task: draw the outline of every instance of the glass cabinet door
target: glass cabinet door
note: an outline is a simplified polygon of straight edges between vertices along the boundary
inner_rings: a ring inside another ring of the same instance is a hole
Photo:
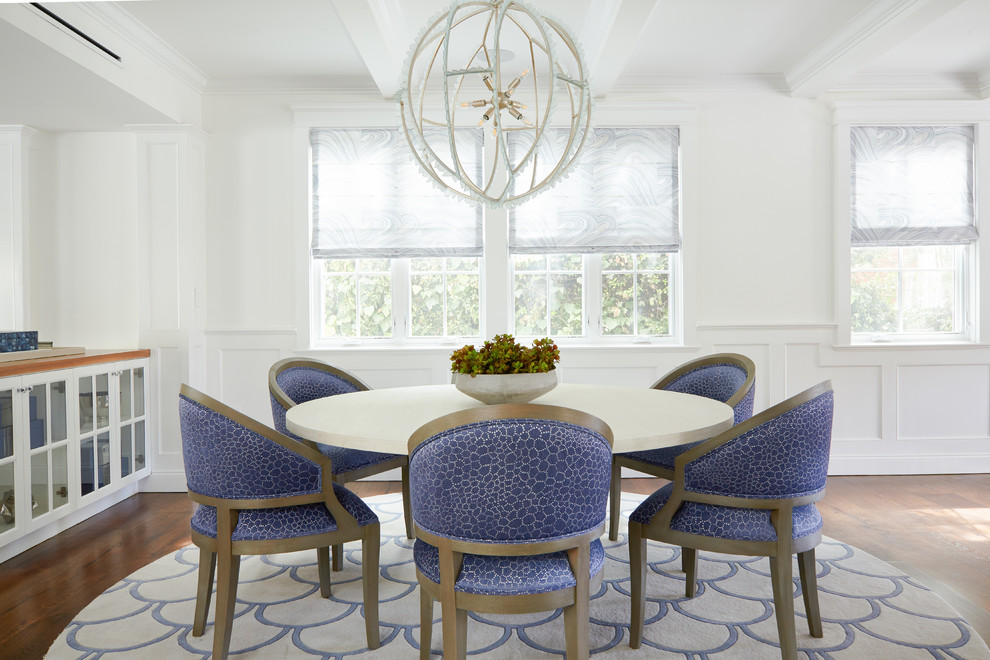
[[[2,386],[0,390],[0,536],[14,528],[19,510],[14,496],[15,492],[14,416],[14,404],[15,386]]]
[[[146,467],[145,428],[145,380],[144,367],[129,368],[118,371],[119,399],[121,476],[125,477]]]
[[[30,485],[32,518],[38,518],[69,503],[68,474],[67,382],[63,379],[35,384],[25,388],[28,394],[28,427],[27,432],[30,461]]]
[[[84,496],[108,485],[112,480],[111,465],[110,429],[111,425],[110,406],[111,397],[109,372],[102,372],[91,375],[81,376],[78,380],[79,444],[80,450],[79,455],[80,493]]]

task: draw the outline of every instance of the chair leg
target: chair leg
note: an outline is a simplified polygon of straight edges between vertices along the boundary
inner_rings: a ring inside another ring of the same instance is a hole
[[[823,630],[819,602],[817,583],[817,565],[815,559],[815,548],[798,554],[799,573],[806,614],[808,619],[809,631],[813,637],[823,638]]]
[[[467,610],[457,608],[455,603],[444,600],[441,604],[441,625],[443,637],[443,657],[462,660],[466,657]]]
[[[343,544],[338,544],[331,547],[331,565],[332,571],[337,572],[342,571],[343,557]]]
[[[791,559],[791,554],[783,557],[769,557],[775,610],[782,660],[797,660],[797,650],[794,614],[794,598]]]
[[[379,616],[379,574],[380,552],[380,526],[377,522],[365,526],[362,541],[362,577],[364,612],[368,649],[377,649],[380,645]]]
[[[697,563],[698,553],[697,549],[688,547],[681,547],[681,557],[682,569],[685,573],[685,595],[689,598],[693,598],[696,592],[697,582]]]
[[[610,512],[609,533],[608,537],[610,541],[616,541],[618,537],[618,531],[620,515],[621,483],[621,467],[613,457],[611,472],[610,495]]]
[[[568,557],[571,568],[576,580],[574,592],[574,603],[563,608],[565,626],[566,656],[567,660],[585,660],[589,657],[590,575],[590,549],[587,544],[568,550]]]
[[[240,562],[240,556],[223,553],[218,555],[217,572],[217,590],[213,654],[214,660],[226,660],[229,650],[231,636],[232,622],[236,601],[236,595]]]
[[[193,636],[198,637],[204,635],[213,589],[214,577],[216,570],[216,553],[200,547],[197,594],[194,617]]]
[[[642,536],[642,527],[640,523],[630,521],[628,527],[628,540],[631,582],[630,586],[631,598],[630,647],[636,649],[641,645],[645,613],[645,583],[647,551],[647,542]]]
[[[414,539],[411,509],[411,503],[409,481],[409,471],[408,464],[401,467],[401,480],[403,500],[403,510],[407,539]]]
[[[321,547],[317,549],[317,561],[321,595],[324,598],[330,598],[331,594],[330,547]]]
[[[429,660],[432,644],[433,608],[433,598],[421,584],[419,587],[420,595],[420,660]]]

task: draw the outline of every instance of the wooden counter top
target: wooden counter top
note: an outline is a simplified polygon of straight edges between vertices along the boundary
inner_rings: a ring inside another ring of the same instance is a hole
[[[83,353],[79,354],[42,358],[36,358],[0,363],[0,378],[12,376],[71,368],[85,365],[144,358],[150,356],[150,349],[132,349],[128,350],[88,350]]]

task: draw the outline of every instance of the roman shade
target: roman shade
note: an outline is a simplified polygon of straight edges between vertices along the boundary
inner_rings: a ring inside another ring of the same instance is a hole
[[[888,246],[959,244],[972,242],[978,238],[974,207],[974,126],[855,126],[850,128],[851,160],[851,241],[853,246],[881,245]]]
[[[679,217],[679,130],[674,127],[594,128],[578,160],[571,168],[567,177],[550,190],[509,210],[509,250],[513,253],[574,253],[675,252],[680,248]],[[567,146],[568,132],[549,129],[553,133],[532,156],[516,178],[524,181],[544,161],[554,162]],[[510,151],[529,148],[519,140],[510,142]],[[522,154],[513,152],[510,159],[517,161]]]
[[[479,206],[453,199],[432,186],[421,173],[403,136],[397,129],[376,128],[346,129],[321,128],[311,130],[313,219],[312,253],[315,258],[392,258],[396,257],[481,256],[483,249],[482,214]],[[482,134],[480,130],[465,130],[457,134],[457,147],[468,166],[481,169]]]

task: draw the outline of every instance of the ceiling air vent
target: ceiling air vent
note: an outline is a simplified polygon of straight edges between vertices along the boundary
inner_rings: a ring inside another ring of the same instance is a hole
[[[80,30],[39,3],[30,3],[31,6],[61,27],[67,30],[84,41],[97,49],[117,62],[121,62],[121,57],[102,44]]]

